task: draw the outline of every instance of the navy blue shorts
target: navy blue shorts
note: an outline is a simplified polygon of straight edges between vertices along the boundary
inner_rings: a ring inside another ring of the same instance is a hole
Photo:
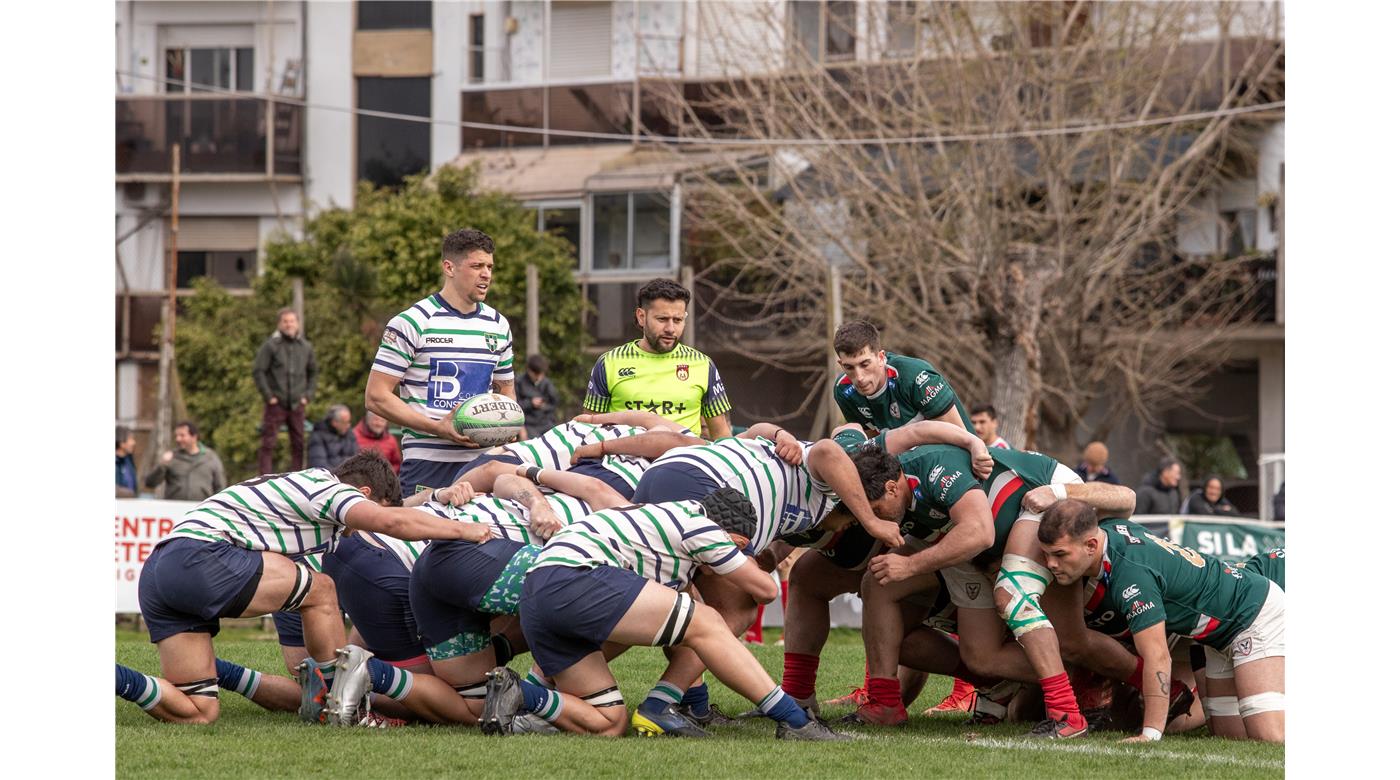
[[[621,495],[625,500],[633,501],[635,488],[629,484],[625,479],[618,474],[604,467],[600,461],[593,459],[585,459],[575,466],[571,467],[568,471],[596,478],[602,481]]]
[[[390,552],[367,543],[356,533],[339,540],[334,549],[323,556],[323,570],[335,583],[340,604],[365,640],[366,648],[384,661],[393,662],[417,659],[424,655],[409,598],[410,574],[400,559]]]
[[[497,454],[486,454],[464,464],[455,464],[458,468],[450,484],[459,480],[468,473],[475,469],[490,463],[503,463],[514,466],[522,465],[523,461],[516,455],[509,452]]]
[[[459,473],[484,462],[479,458],[468,462],[441,462],[416,459],[403,461],[399,475],[402,498],[408,498],[423,489],[432,489],[446,487],[452,484]]]
[[[492,613],[480,609],[480,605],[489,588],[495,583],[516,553],[527,545],[503,539],[491,539],[480,544],[462,541],[437,541],[431,544],[415,564],[410,580],[409,594],[423,647],[432,647],[464,633],[488,633]]]
[[[653,466],[644,473],[630,500],[635,504],[657,503],[684,500],[699,500],[722,487],[697,467],[687,463],[674,462]]]
[[[592,653],[600,650],[614,628],[634,603],[648,580],[627,570],[606,566],[589,569],[552,565],[532,571],[526,578],[520,608],[521,626],[535,661],[547,677],[559,674]]]
[[[139,607],[153,643],[180,633],[206,633],[213,637],[219,633],[219,618],[241,616],[251,602],[263,573],[262,552],[248,550],[223,542],[207,542],[189,538],[175,538],[158,545],[143,564],[138,585]]]

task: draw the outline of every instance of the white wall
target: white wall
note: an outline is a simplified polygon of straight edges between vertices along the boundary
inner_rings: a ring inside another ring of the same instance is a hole
[[[220,28],[228,28],[229,42],[245,46],[250,38],[254,51],[254,90],[262,91],[270,83],[274,91],[279,85],[288,61],[301,58],[301,7],[297,2],[276,2],[270,6],[263,2],[127,2],[116,3],[116,17],[121,30],[117,44],[117,69],[139,73],[141,78],[119,77],[119,91],[141,94],[165,91],[157,79],[164,78],[164,56],[162,50],[162,27],[197,28],[202,40],[220,41]]]
[[[467,43],[467,9],[464,3],[439,1],[433,3],[433,72],[431,84],[431,116],[437,122],[461,122],[462,89]],[[461,150],[461,130],[458,126],[446,124],[432,124],[430,131],[430,166],[436,168],[454,159]]]
[[[306,59],[307,100],[311,103],[337,107],[351,107],[355,105],[352,53],[354,8],[352,2],[311,2],[307,4],[308,49]],[[303,168],[308,204],[311,211],[334,206],[347,207],[353,203],[355,179],[355,116],[347,112],[308,108],[306,112],[307,141],[303,150]]]
[[[1284,122],[1280,121],[1274,124],[1263,133],[1258,146],[1258,162],[1257,189],[1260,196],[1270,193],[1282,197],[1282,187],[1280,176],[1285,159],[1285,137]],[[1278,247],[1278,232],[1269,229],[1267,210],[1261,207],[1259,221],[1258,248],[1263,251],[1272,251]]]

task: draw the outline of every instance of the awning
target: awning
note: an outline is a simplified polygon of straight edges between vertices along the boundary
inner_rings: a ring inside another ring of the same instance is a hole
[[[635,149],[628,143],[615,143],[483,150],[463,153],[449,163],[460,168],[478,162],[481,186],[527,200],[578,198],[588,193],[652,190],[669,190],[679,174],[698,168],[725,163],[742,156],[711,152],[682,153],[653,149]]]

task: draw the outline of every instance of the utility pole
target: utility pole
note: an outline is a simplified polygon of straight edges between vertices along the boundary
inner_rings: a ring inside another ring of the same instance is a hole
[[[172,145],[171,212],[167,283],[167,298],[163,321],[159,371],[158,404],[155,437],[156,445],[151,453],[151,464],[170,448],[172,417],[172,393],[174,366],[174,341],[176,322],[176,294],[178,263],[180,162],[180,144]]]

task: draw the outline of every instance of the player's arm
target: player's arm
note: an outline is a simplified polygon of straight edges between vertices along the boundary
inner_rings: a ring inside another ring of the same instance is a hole
[[[458,433],[452,425],[450,413],[437,421],[413,410],[397,393],[401,377],[371,369],[366,387],[365,398],[365,407],[397,425],[470,447],[480,447],[468,437]]]
[[[898,455],[915,447],[928,444],[941,444],[957,446],[968,451],[971,455],[974,475],[979,479],[985,479],[993,467],[993,461],[984,442],[978,437],[961,426],[957,419],[957,410],[953,407],[950,412],[956,420],[952,423],[940,420],[926,420],[910,423],[885,433],[885,447],[890,454]]]
[[[940,569],[969,561],[995,542],[995,531],[991,511],[985,494],[976,488],[971,488],[954,504],[949,513],[952,528],[935,544],[913,555],[907,556],[890,553],[872,558],[869,569],[881,584],[900,581],[913,576],[933,573]]]
[[[763,571],[752,558],[742,553],[739,544],[743,537],[734,536],[715,527],[708,532],[697,534],[683,540],[686,553],[694,560],[706,566],[710,571],[737,586],[761,604],[772,602],[779,594],[779,588],[770,573]]]
[[[795,436],[773,423],[761,422],[751,426],[736,438],[747,439],[764,438],[774,442],[776,450],[780,458],[792,465],[801,465],[804,453],[800,442]]]
[[[688,434],[660,430],[598,442],[594,442],[575,448],[570,461],[575,464],[586,458],[598,458],[608,455],[626,455],[654,460],[673,448],[706,444],[704,440]]]
[[[1072,498],[1085,502],[1095,509],[1100,520],[1111,518],[1128,519],[1136,507],[1136,493],[1130,488],[1099,481],[1085,483],[1073,483],[1041,486],[1030,491],[1023,498],[1022,505],[1025,510],[1035,513],[1044,512],[1060,498]]]
[[[1144,713],[1141,735],[1123,740],[1128,742],[1155,741],[1165,731],[1171,685],[1171,657],[1166,635],[1165,622],[1158,622],[1147,628],[1133,633],[1133,640],[1137,655],[1143,659],[1143,686]]]
[[[346,526],[353,529],[385,534],[405,541],[458,540],[473,542],[486,541],[491,535],[491,527],[485,524],[461,523],[440,518],[428,512],[405,507],[385,507],[366,500],[357,502],[345,512],[344,521]]]
[[[505,474],[499,476],[493,484],[492,494],[506,497],[525,507],[529,518],[530,530],[537,536],[546,540],[554,535],[563,525],[545,496],[527,479],[521,476]],[[539,469],[532,466],[520,466],[521,469]]]
[[[619,425],[626,425],[653,430],[659,428],[675,432],[688,433],[688,428],[651,412],[640,410],[632,411],[618,411],[599,413],[585,413],[577,415],[573,419],[577,422],[604,425],[608,424]]]
[[[852,513],[864,529],[875,539],[893,547],[902,543],[902,535],[897,524],[880,518],[875,515],[864,490],[859,474],[850,458],[834,440],[824,439],[812,445],[807,454],[807,467],[814,478],[828,485],[841,501]]]
[[[714,417],[708,417],[704,418],[704,423],[711,440],[716,440],[729,437],[733,435],[728,413],[724,413]]]
[[[591,372],[582,405],[588,411],[598,413],[608,412],[611,405],[612,399],[606,367],[606,355],[598,357]]]
[[[778,583],[774,580],[770,572],[765,571],[756,563],[754,559],[745,557],[743,565],[724,575],[725,579],[738,587],[753,598],[758,604],[767,604],[773,601],[778,597],[780,590]]]
[[[733,435],[728,415],[732,407],[717,368],[712,360],[708,365],[708,373],[706,390],[701,399],[701,413],[712,441],[728,437]]]
[[[505,474],[498,476],[493,486],[492,494],[506,495],[514,498],[514,494],[522,490],[529,490],[536,494],[542,495],[535,486],[539,485],[577,498],[588,504],[591,511],[596,511],[627,505],[631,503],[605,482],[594,477],[562,470],[540,468],[526,464],[516,467],[516,474]]]

